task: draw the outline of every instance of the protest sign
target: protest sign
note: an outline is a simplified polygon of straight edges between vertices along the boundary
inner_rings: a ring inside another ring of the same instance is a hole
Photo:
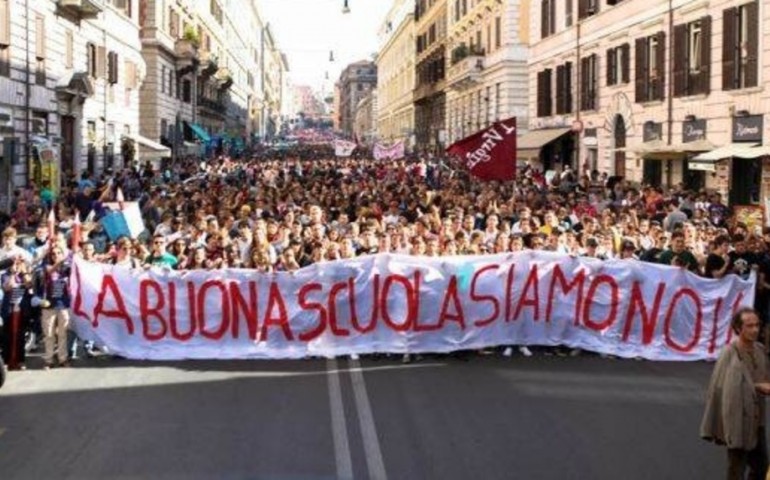
[[[705,279],[679,268],[632,261],[602,261],[543,252],[525,252],[512,254],[431,258],[384,254],[313,265],[292,273],[261,274],[250,270],[230,270],[175,272],[168,270],[129,270],[122,267],[77,261],[72,271],[73,325],[81,338],[106,345],[110,351],[129,358],[146,359],[221,358],[299,358],[311,355],[337,355],[380,352],[403,353],[445,352],[502,345],[562,345],[625,357],[640,357],[655,360],[712,360],[730,339],[729,318],[739,307],[753,305],[755,277],[748,281],[731,274],[721,280]]]

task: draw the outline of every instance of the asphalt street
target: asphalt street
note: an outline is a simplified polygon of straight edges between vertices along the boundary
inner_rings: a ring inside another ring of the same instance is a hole
[[[467,361],[448,357],[427,358],[405,366],[397,359],[275,361],[137,362],[104,358],[80,361],[71,369],[14,371],[0,393],[0,479],[268,479],[283,480],[346,479],[625,479],[723,479],[726,452],[697,438],[704,394],[712,363],[659,363],[596,358],[471,356]]]

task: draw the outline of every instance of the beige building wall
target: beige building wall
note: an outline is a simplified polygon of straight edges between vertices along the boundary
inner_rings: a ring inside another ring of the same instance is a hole
[[[414,0],[396,0],[388,14],[380,30],[380,46],[376,62],[378,70],[377,86],[378,112],[376,122],[377,135],[382,141],[389,142],[404,141],[410,143],[414,130],[414,115],[413,92],[415,84],[414,78],[415,48]]]
[[[447,65],[447,119],[450,143],[483,129],[495,121],[517,116],[519,129],[525,131],[528,125],[528,85],[527,72],[529,8],[529,0],[512,0],[502,3],[495,0],[450,0],[447,10],[449,27]]]
[[[713,172],[693,173],[695,152],[685,151],[683,133],[687,122],[706,121],[706,130],[702,145],[725,146],[733,141],[732,129],[738,115],[748,114],[764,120],[761,143],[770,145],[770,124],[764,113],[770,111],[770,90],[766,87],[770,74],[770,37],[763,34],[770,21],[770,0],[756,1],[758,12],[757,85],[752,87],[725,90],[723,86],[724,22],[726,9],[748,5],[753,2],[730,0],[695,1],[673,0],[671,12],[667,0],[654,0],[643,2],[624,1],[612,6],[603,1],[598,2],[598,12],[580,20],[581,1],[571,0],[571,23],[564,1],[556,1],[554,33],[541,39],[543,0],[534,0],[530,26],[533,36],[529,69],[529,91],[530,127],[535,130],[576,127],[577,161],[611,174],[621,174],[635,181],[651,180],[670,186],[700,176],[702,187],[721,191],[725,196],[742,182],[759,182],[758,178],[734,178],[734,173],[743,168],[734,166],[743,160],[723,160],[715,164]],[[708,92],[672,97],[674,71],[679,68],[673,63],[675,26],[697,21],[710,16],[711,32],[708,53]],[[664,34],[664,98],[640,102],[636,98],[636,84],[639,68],[636,39]],[[538,116],[538,74],[549,68],[553,70],[567,62],[572,62],[572,86],[573,108],[571,113]],[[580,94],[579,59],[595,53],[598,61],[596,106],[580,111]],[[628,81],[608,86],[608,50],[629,43]],[[645,125],[660,124],[660,139],[656,142],[650,132],[645,136]],[[618,118],[625,126],[625,147],[619,148]],[[745,41],[741,48],[746,52],[749,47]]]

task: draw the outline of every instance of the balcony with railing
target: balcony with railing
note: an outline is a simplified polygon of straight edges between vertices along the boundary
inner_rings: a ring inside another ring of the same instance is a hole
[[[217,114],[223,115],[227,112],[227,107],[223,101],[219,99],[211,99],[204,96],[199,96],[198,101],[198,106],[201,108]]]
[[[473,45],[469,47],[464,44],[460,44],[452,50],[450,58],[450,66],[447,71],[447,83],[450,88],[457,90],[463,90],[472,87],[480,82],[484,66],[484,61],[485,53],[484,49]]]
[[[104,9],[102,0],[58,0],[57,3],[58,10],[80,19],[89,19],[96,18]]]

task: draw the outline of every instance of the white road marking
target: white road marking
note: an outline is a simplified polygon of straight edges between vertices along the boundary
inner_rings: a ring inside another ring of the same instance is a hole
[[[356,405],[361,431],[369,474],[370,480],[387,480],[387,476],[379,441],[369,400],[362,370],[358,360],[350,360],[352,367],[350,371]]]
[[[352,462],[345,415],[340,382],[340,375],[337,365],[336,359],[327,359],[327,371],[328,387],[330,403],[332,428],[337,478],[341,480],[353,480],[353,475]]]

